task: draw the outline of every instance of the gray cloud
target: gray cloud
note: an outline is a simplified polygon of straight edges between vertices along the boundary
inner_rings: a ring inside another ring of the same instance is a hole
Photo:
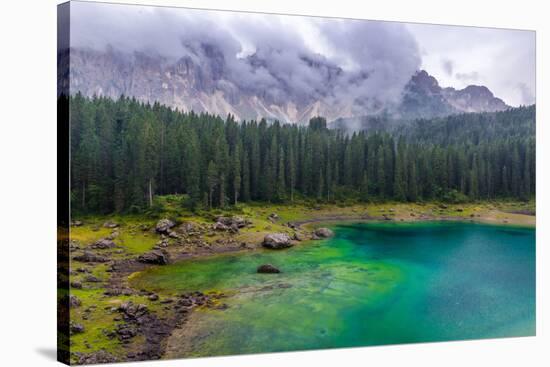
[[[427,70],[438,79],[441,85],[462,88],[473,82],[487,87],[497,96],[513,107],[525,102],[524,97],[534,95],[530,103],[534,103],[535,85],[535,68],[536,58],[535,53],[536,45],[535,32],[522,30],[421,24],[406,24],[408,28],[425,51],[422,56],[422,67]],[[452,59],[454,74],[449,74],[442,64],[443,59]],[[530,93],[523,95],[518,87],[520,83],[524,84]]]
[[[442,62],[442,67],[445,73],[449,76],[450,76],[453,74],[454,64],[452,60],[448,59],[443,59]]]
[[[533,90],[525,83],[518,83],[517,85],[517,89],[519,90],[521,98],[521,104],[525,105],[529,105],[534,103],[535,101],[535,96]]]
[[[479,73],[474,71],[467,73],[456,73],[455,76],[456,79],[464,81],[469,82],[477,81],[479,78]]]
[[[421,61],[418,46],[414,38],[404,25],[396,23],[224,12],[185,9],[72,2],[71,7],[72,25],[70,46],[97,49],[112,47],[123,52],[141,51],[158,54],[174,61],[187,57],[220,79],[217,88],[237,88],[251,91],[274,101],[287,100],[289,96],[299,103],[314,100],[321,100],[341,107],[353,100],[352,109],[372,110],[385,104],[398,102],[404,86],[414,72],[419,69]]]

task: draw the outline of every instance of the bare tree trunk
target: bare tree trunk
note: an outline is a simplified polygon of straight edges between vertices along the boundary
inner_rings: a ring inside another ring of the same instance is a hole
[[[149,206],[152,207],[153,205],[153,201],[152,184],[152,179],[150,179],[149,182]]]
[[[213,191],[211,188],[209,191],[209,208],[211,211],[212,207],[212,202],[213,198],[212,200]]]
[[[238,192],[239,191],[235,190],[234,197],[235,197],[234,204],[235,205],[237,205],[238,201]]]

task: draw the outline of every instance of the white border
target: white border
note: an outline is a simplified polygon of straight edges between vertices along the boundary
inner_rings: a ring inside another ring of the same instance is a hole
[[[14,1],[3,3],[0,22],[2,42],[0,90],[2,94],[0,145],[0,205],[3,225],[0,246],[0,266],[2,285],[0,307],[0,331],[2,350],[0,358],[5,366],[32,365],[55,365],[56,329],[55,315],[56,261],[56,197],[56,4],[61,1],[52,0]],[[549,171],[544,165],[549,157],[549,147],[542,144],[548,134],[542,121],[550,121],[543,102],[545,88],[548,84],[548,75],[542,69],[550,48],[548,12],[543,1],[481,1],[477,0],[443,1],[430,0],[374,1],[340,0],[321,3],[313,0],[280,0],[270,3],[250,0],[139,0],[118,2],[127,3],[311,15],[524,29],[537,30],[537,188],[537,337],[361,348],[156,362],[142,362],[140,366],[274,366],[404,366],[546,366],[550,360],[550,344],[548,314],[548,277],[550,236],[545,225],[549,197],[546,191]]]

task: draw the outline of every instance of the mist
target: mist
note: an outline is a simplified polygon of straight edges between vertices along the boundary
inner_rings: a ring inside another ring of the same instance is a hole
[[[419,48],[415,39],[402,23],[387,22],[213,11],[189,9],[73,2],[71,6],[71,47],[101,50],[112,48],[124,53],[143,52],[164,57],[171,62],[184,58],[189,58],[213,75],[218,81],[216,89],[233,88],[260,96],[273,103],[291,99],[297,103],[306,103],[319,100],[337,108],[346,108],[354,112],[366,113],[381,109],[389,104],[398,103],[404,86],[421,64]]]

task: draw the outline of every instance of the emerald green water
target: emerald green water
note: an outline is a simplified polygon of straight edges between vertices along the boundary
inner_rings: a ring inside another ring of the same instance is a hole
[[[398,223],[343,224],[332,227],[336,234],[334,238],[302,245],[286,250],[224,255],[151,269],[135,277],[134,286],[165,292],[222,290],[233,295],[223,300],[230,307],[225,310],[200,310],[193,314],[193,327],[189,327],[177,356],[197,356],[249,353],[404,343],[535,335],[535,230],[453,222],[404,224]],[[282,270],[283,274],[256,274],[256,267],[264,263],[274,264]]]

